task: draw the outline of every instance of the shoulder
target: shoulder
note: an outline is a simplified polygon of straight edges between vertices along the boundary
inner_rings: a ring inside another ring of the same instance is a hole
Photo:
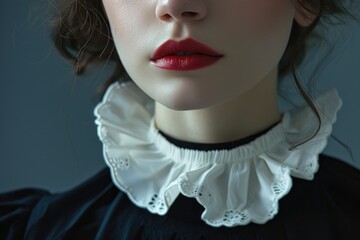
[[[0,238],[31,239],[57,238],[62,239],[85,239],[89,238],[112,239],[122,236],[128,236],[133,239],[205,239],[234,238],[252,239],[256,236],[266,239],[330,239],[349,238],[359,231],[360,221],[358,217],[360,197],[360,171],[340,160],[326,155],[319,155],[320,168],[312,181],[293,178],[293,189],[280,201],[279,212],[274,218],[265,224],[251,224],[230,228],[214,228],[207,225],[201,220],[202,207],[195,200],[181,196],[176,200],[169,213],[164,216],[153,214],[134,205],[125,194],[113,185],[110,172],[107,168],[103,170],[87,181],[75,188],[62,193],[52,194],[44,190],[29,189],[0,195]]]
[[[355,168],[341,160],[327,155],[319,155],[319,169],[315,176],[314,180],[310,181],[299,179],[293,179],[293,187],[289,194],[280,201],[280,207],[279,216],[286,224],[289,227],[300,234],[308,234],[308,237],[317,235],[319,238],[303,238],[306,239],[351,239],[357,232],[360,225],[360,218],[357,216],[360,211],[360,170]],[[317,229],[316,233],[312,231],[314,227]]]

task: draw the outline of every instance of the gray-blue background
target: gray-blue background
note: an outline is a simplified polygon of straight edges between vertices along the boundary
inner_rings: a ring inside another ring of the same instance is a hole
[[[98,101],[95,94],[97,88],[109,74],[109,70],[104,67],[92,70],[83,77],[75,77],[71,65],[61,58],[53,47],[45,24],[48,1],[32,1],[31,5],[19,0],[6,0],[1,2],[0,15],[1,32],[0,45],[0,117],[0,192],[21,187],[41,187],[56,191],[67,189],[83,181],[105,166],[102,157],[102,147],[97,137],[94,123],[93,110]],[[334,129],[334,134],[352,148],[356,163],[351,161],[349,155],[340,145],[331,140],[325,152],[343,159],[351,164],[360,166],[360,95],[360,26],[353,25],[344,34],[350,38],[337,42],[345,47],[337,50],[319,76],[315,76],[317,89],[321,92],[333,87],[337,88],[344,102]],[[314,53],[306,62],[303,69],[311,69],[318,55]],[[333,28],[329,34],[336,35]],[[303,70],[303,78],[308,73]],[[316,48],[321,48],[322,44]]]

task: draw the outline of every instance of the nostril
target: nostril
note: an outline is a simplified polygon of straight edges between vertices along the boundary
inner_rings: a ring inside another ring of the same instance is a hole
[[[182,18],[185,19],[190,19],[194,18],[195,19],[199,14],[196,12],[185,12],[181,13],[180,17],[176,17],[176,15],[166,14],[162,15],[161,18],[164,21],[170,21],[172,19],[177,19],[177,20]]]
[[[183,17],[188,18],[188,17],[192,18],[197,16],[199,14],[196,12],[185,12],[180,15]]]
[[[175,21],[175,22],[188,21],[199,21],[207,17],[207,4],[205,4],[206,1],[199,0],[193,1],[188,0],[184,1],[177,0],[172,1],[168,0],[157,1],[158,3],[156,6],[155,13],[157,18],[162,21],[170,22]]]
[[[168,21],[172,18],[171,15],[167,14],[163,15],[161,18],[163,19],[161,20]]]

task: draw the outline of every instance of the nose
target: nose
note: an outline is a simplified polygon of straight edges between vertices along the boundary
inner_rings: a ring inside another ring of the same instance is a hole
[[[205,18],[207,14],[207,7],[204,0],[159,0],[156,7],[156,16],[161,20],[166,22],[170,22],[174,21],[178,22],[195,21],[199,21]]]

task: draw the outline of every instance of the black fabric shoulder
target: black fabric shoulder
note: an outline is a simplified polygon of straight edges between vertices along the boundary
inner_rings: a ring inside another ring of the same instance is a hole
[[[0,239],[24,239],[27,225],[31,217],[34,206],[44,197],[51,195],[47,190],[36,189],[32,189],[22,189],[8,192],[0,194]]]
[[[134,205],[123,192],[114,186],[108,168],[104,169],[87,181],[77,187],[65,192],[55,194],[51,194],[47,191],[38,189],[26,189],[0,194],[0,239],[28,239],[32,240],[47,239],[104,239],[108,240],[161,239],[240,239],[244,240],[255,239],[290,239],[294,240],[313,239],[351,239],[358,234],[360,206],[360,171],[343,162],[325,155],[320,155],[320,168],[313,181],[293,179],[293,187],[289,194],[280,200],[279,213],[271,220],[265,224],[251,224],[231,228],[223,227],[215,228],[205,224],[201,219],[202,207],[193,199],[180,196],[165,216],[155,215]]]

